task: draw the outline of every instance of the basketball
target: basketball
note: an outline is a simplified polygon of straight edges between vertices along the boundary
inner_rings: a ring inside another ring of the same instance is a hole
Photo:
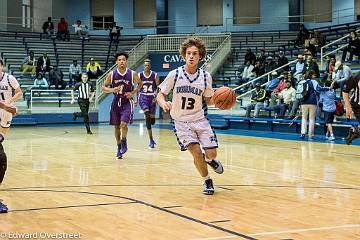
[[[215,106],[216,107],[222,110],[227,110],[232,108],[236,102],[236,95],[234,91],[231,88],[223,86],[216,90],[213,97]]]

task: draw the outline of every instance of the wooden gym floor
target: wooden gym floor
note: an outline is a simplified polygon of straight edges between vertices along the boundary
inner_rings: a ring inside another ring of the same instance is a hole
[[[220,145],[218,155],[225,167],[224,174],[218,175],[209,169],[214,180],[216,192],[213,196],[202,195],[202,181],[194,167],[189,152],[180,152],[172,130],[153,129],[158,146],[155,150],[149,150],[146,129],[136,123],[129,130],[128,142],[129,150],[124,159],[116,161],[114,157],[116,149],[112,127],[105,125],[93,126],[93,135],[87,135],[83,126],[24,127],[12,128],[4,144],[8,157],[8,170],[0,191],[0,196],[10,209],[9,214],[0,214],[0,239],[15,233],[32,234],[41,232],[51,234],[80,234],[81,239],[264,239],[337,239],[360,239],[360,150],[359,146],[281,140],[218,134]]]

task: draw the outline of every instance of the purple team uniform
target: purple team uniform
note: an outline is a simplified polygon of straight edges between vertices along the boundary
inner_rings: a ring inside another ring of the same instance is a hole
[[[156,79],[157,73],[152,71],[151,70],[150,75],[151,76],[146,77],[143,71],[139,74],[139,78],[140,78],[143,84],[142,88],[140,89],[139,104],[139,105],[143,111],[147,109],[149,110],[150,114],[155,114],[156,110],[156,103],[155,98],[157,86],[156,83]]]
[[[114,97],[111,105],[110,116],[110,125],[120,125],[121,122],[131,123],[133,118],[133,100],[126,97],[124,93],[133,91],[133,72],[131,69],[127,69],[124,75],[120,74],[119,70],[115,69],[112,73],[111,88],[120,86],[120,92],[114,93]]]

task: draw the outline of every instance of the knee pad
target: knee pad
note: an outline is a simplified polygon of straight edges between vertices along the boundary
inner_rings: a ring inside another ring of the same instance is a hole
[[[149,131],[151,128],[151,119],[149,111],[148,111],[144,113],[145,115],[146,127]]]
[[[5,152],[1,152],[0,155],[0,182],[1,184],[4,178],[7,167],[7,158]]]

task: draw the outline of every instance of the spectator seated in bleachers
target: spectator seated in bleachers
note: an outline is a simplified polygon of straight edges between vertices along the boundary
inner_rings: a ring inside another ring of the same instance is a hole
[[[280,81],[280,80],[284,78],[284,74],[282,74],[279,76],[277,76],[278,73],[276,72],[272,72],[271,75],[271,79],[269,83],[266,88],[267,96],[270,97],[272,92],[273,92],[273,91],[278,85]]]
[[[334,84],[338,84],[340,86],[341,92],[344,88],[345,82],[351,77],[352,73],[352,71],[350,67],[344,64],[340,61],[337,61],[335,64],[333,76],[333,82],[332,86],[334,86]]]
[[[263,67],[259,61],[258,60],[255,64],[253,71],[254,75],[255,73],[255,78],[256,78],[264,74],[265,72],[264,73],[264,69]]]
[[[251,48],[248,48],[244,58],[244,65],[246,65],[246,64],[249,60],[251,64],[254,65],[256,60],[256,56],[255,55],[251,50]]]
[[[110,26],[108,30],[109,30],[109,35],[110,41],[118,41],[121,34],[121,29],[122,31],[123,27],[120,27],[116,25],[116,22],[113,22],[111,26]]]
[[[255,119],[259,117],[259,113],[261,109],[264,109],[264,103],[266,99],[266,92],[265,90],[261,88],[261,84],[260,83],[256,83],[255,90],[252,94],[251,99],[251,103],[247,105],[246,110],[246,117],[250,117],[251,110],[255,109],[254,115]]]
[[[309,32],[302,23],[300,26],[300,27],[295,44],[297,44],[299,46],[303,46],[305,42],[306,41],[304,40],[309,38]]]
[[[34,83],[32,87],[32,89],[48,89],[49,86],[47,81],[45,77],[40,73],[39,73],[36,78],[35,77]]]
[[[87,65],[86,70],[89,77],[89,79],[96,79],[102,75],[102,72],[100,64],[93,59],[95,58],[91,58],[89,63]]]
[[[88,34],[88,27],[86,25],[82,25],[80,20],[77,20],[75,24],[71,25],[74,27],[75,34],[77,34],[81,39],[85,39],[87,40],[89,39]]]
[[[355,55],[359,57],[360,55],[360,41],[358,37],[357,38],[357,34],[355,31],[351,31],[349,40],[348,45],[347,47],[343,48],[342,61],[345,62],[346,60],[351,62],[353,60],[353,56]],[[346,59],[347,57],[347,52],[350,52],[350,55],[348,59]]]
[[[55,64],[51,70],[50,69],[49,76],[49,80],[50,83],[49,86],[50,89],[52,85],[55,85],[55,89],[65,89],[67,84],[66,83],[63,79],[64,75],[62,71],[56,65]]]
[[[242,84],[247,82],[250,81],[255,78],[255,73],[253,72],[254,66],[250,63],[252,62],[248,61],[247,62],[244,68],[240,77],[239,84]]]
[[[301,79],[306,71],[306,64],[304,59],[304,55],[300,54],[297,57],[297,62],[295,66],[292,71],[293,75],[293,77],[297,79],[297,81],[301,80]]]
[[[68,23],[63,16],[60,20],[60,22],[58,24],[57,38],[60,40],[66,41],[64,40],[70,41],[70,35],[68,27]]]
[[[48,57],[46,52],[42,54],[44,55],[40,57],[39,58],[37,61],[36,74],[40,73],[41,72],[44,76],[45,74],[45,73],[50,71],[50,58]]]
[[[309,54],[314,57],[318,54],[317,53],[316,46],[318,45],[317,38],[316,40],[315,35],[313,31],[312,34],[311,32],[308,39],[305,39],[304,47],[308,50],[308,54]]]
[[[283,51],[280,51],[278,57],[278,61],[277,68],[282,66],[288,63],[288,59],[285,55]],[[290,70],[289,65],[279,70],[278,71],[279,74],[284,71],[288,72]]]
[[[264,69],[265,73],[271,72],[273,70],[277,68],[277,64],[273,61],[273,57],[269,56],[268,56],[264,64]],[[265,83],[267,81],[267,77],[265,77],[262,79],[262,83]]]
[[[308,56],[307,58],[306,71],[310,71],[311,70],[315,71],[317,78],[319,78],[320,77],[320,73],[318,64],[317,63],[314,59],[313,56]]]
[[[48,89],[49,86],[47,81],[45,77],[44,77],[42,73],[38,73],[34,81],[33,85],[24,90],[24,95],[23,93],[24,100],[30,100],[30,94],[31,90],[36,89]],[[37,96],[40,96],[40,92],[39,93],[38,91]]]
[[[81,67],[78,63],[77,65],[77,61],[78,60],[74,59],[72,64],[70,64],[69,69],[69,86],[71,87],[75,85],[76,83],[81,81],[81,71],[82,73]]]
[[[276,94],[275,93],[275,97],[281,100],[279,104],[273,107],[276,114],[276,118],[280,119],[284,119],[286,110],[289,109],[291,109],[293,103],[295,99],[295,90],[292,86],[292,85],[291,81],[288,80],[285,82],[286,86],[287,87],[280,92]]]
[[[268,56],[267,57],[265,49],[261,49],[260,52],[261,53],[257,56],[256,61],[258,61],[261,63],[259,64],[263,66]]]
[[[36,60],[33,51],[30,51],[28,56],[25,57],[22,63],[22,64],[21,68],[22,72],[21,76],[23,76],[27,73],[31,73],[31,76],[35,76],[36,70]]]
[[[331,55],[326,56],[326,68],[324,73],[323,74],[322,78],[324,81],[328,80],[332,81],[333,77],[333,74],[335,67],[336,60],[335,55],[331,54]]]
[[[49,16],[47,21],[43,23],[42,30],[43,28],[43,33],[49,34],[47,35],[50,37],[54,37],[55,32],[54,28],[54,24],[53,24],[51,16],[50,18]]]
[[[278,105],[278,99],[277,94],[278,94],[286,88],[286,81],[288,81],[288,76],[287,72],[283,72],[282,75],[282,77],[280,77],[278,84],[273,90],[271,93],[271,97],[269,106],[272,107],[276,105]]]

